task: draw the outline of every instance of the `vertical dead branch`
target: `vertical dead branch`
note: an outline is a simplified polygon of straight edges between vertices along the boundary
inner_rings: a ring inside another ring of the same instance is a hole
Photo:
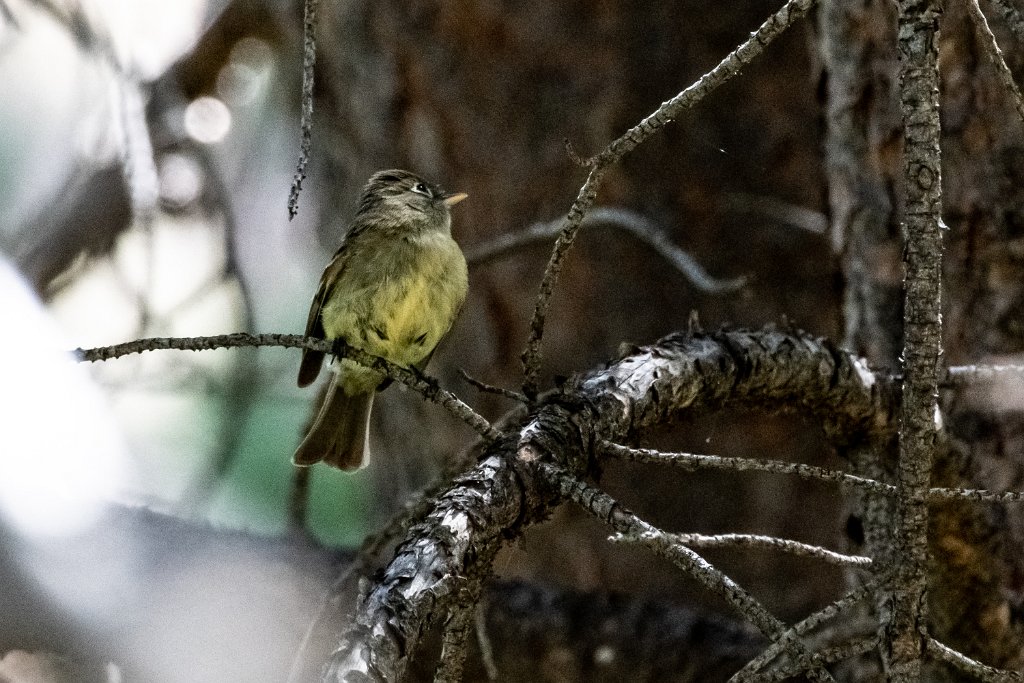
[[[941,187],[938,51],[939,24],[942,12],[942,0],[899,0],[898,49],[900,60],[901,104],[904,118],[905,246],[904,380],[899,443],[898,488],[896,511],[896,564],[899,576],[894,588],[887,654],[891,681],[920,681],[925,632],[927,570],[927,496],[938,431],[938,366],[941,349]]]
[[[311,147],[314,78],[316,58],[316,15],[318,0],[305,0],[304,7],[302,94],[301,95],[300,152],[288,199],[289,218],[293,219],[297,213],[299,196],[306,173]]]

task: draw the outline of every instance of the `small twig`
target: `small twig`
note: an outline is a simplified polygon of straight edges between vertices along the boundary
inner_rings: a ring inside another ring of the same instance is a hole
[[[839,471],[798,463],[746,458],[672,452],[663,452],[651,449],[631,448],[606,441],[600,441],[598,447],[601,452],[613,457],[644,463],[666,464],[692,471],[700,469],[711,469],[741,471],[760,471],[781,474],[791,474],[805,479],[834,482],[843,485],[891,495],[895,495],[895,486]]]
[[[316,15],[318,0],[304,0],[303,59],[300,130],[300,147],[299,156],[290,191],[288,202],[289,219],[294,219],[297,213],[299,195],[301,191],[311,150],[314,81],[316,57]]]
[[[695,552],[684,546],[664,541],[660,530],[639,518],[606,493],[572,477],[559,467],[539,461],[537,465],[550,481],[557,486],[562,497],[571,500],[617,532],[628,535],[649,535],[651,540],[647,547],[668,560],[724,600],[741,614],[773,642],[790,630],[742,587]],[[810,654],[805,645],[794,638],[782,647],[801,662]],[[826,670],[816,669],[809,673],[816,680],[834,680]]]
[[[332,341],[297,335],[232,333],[230,334],[199,337],[141,339],[116,345],[89,349],[78,348],[72,352],[80,361],[97,362],[151,350],[184,350],[197,351],[224,348],[272,346],[276,347],[309,349],[347,358],[403,384],[416,391],[432,402],[436,403],[471,427],[487,440],[494,440],[500,436],[500,432],[492,427],[489,422],[452,393],[440,388],[434,380],[423,375],[356,348],[345,345],[339,340]]]
[[[770,549],[821,560],[829,564],[862,568],[869,568],[872,564],[872,559],[868,557],[841,554],[823,547],[771,536],[751,534],[724,534],[708,535],[693,533],[661,533],[665,541],[680,544],[693,548],[750,547]],[[608,539],[613,542],[649,544],[652,539],[646,535],[615,534]]]
[[[968,11],[972,18],[978,33],[985,44],[987,53],[996,70],[999,80],[1009,95],[1022,122],[1024,122],[1024,99],[1004,58],[996,39],[989,26],[986,18],[979,5],[977,0],[968,0],[966,3]]]
[[[499,395],[514,401],[524,404],[528,402],[525,396],[517,392],[485,383],[469,375],[465,370],[460,368],[459,372],[464,380],[482,392]]]
[[[583,168],[588,168],[594,164],[596,160],[594,157],[584,159],[579,155],[570,139],[566,138],[564,141],[565,148],[568,158],[575,164]]]
[[[1004,683],[1010,681],[1024,681],[1024,673],[1000,669],[983,664],[949,647],[932,637],[925,639],[926,652],[937,659],[951,665],[958,670],[987,683]]]
[[[537,396],[541,358],[541,341],[552,294],[560,273],[563,261],[573,243],[587,212],[595,200],[604,175],[609,167],[649,138],[687,109],[699,102],[711,92],[737,74],[813,5],[815,0],[790,0],[783,7],[768,18],[746,41],[727,56],[715,67],[677,95],[661,105],[652,113],[609,145],[595,157],[589,174],[567,214],[551,254],[540,285],[530,329],[530,335],[522,356],[524,371],[524,393],[532,399]]]

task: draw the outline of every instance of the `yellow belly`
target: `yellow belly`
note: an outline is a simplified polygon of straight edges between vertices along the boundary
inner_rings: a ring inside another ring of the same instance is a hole
[[[456,243],[447,235],[439,235],[416,250],[415,259],[408,259],[409,267],[393,272],[377,281],[370,281],[358,288],[339,286],[324,303],[321,313],[325,333],[328,338],[343,337],[347,343],[406,367],[423,365],[451,326],[464,301],[467,288],[467,278],[465,261]],[[372,391],[384,378],[350,361],[334,364],[343,386],[350,394]]]

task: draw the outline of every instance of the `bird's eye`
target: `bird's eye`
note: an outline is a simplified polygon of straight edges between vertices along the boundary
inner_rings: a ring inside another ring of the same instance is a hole
[[[412,191],[423,195],[430,196],[430,193],[426,185],[422,182],[418,182],[412,187]]]

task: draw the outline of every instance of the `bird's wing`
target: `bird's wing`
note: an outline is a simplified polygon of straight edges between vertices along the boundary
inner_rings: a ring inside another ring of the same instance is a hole
[[[348,252],[347,246],[344,242],[323,272],[317,291],[310,308],[305,334],[309,337],[324,338],[325,334],[321,317],[321,309],[340,277],[348,260]],[[318,375],[322,366],[325,354],[319,351],[303,349],[298,378],[298,387],[305,387],[312,383]]]

